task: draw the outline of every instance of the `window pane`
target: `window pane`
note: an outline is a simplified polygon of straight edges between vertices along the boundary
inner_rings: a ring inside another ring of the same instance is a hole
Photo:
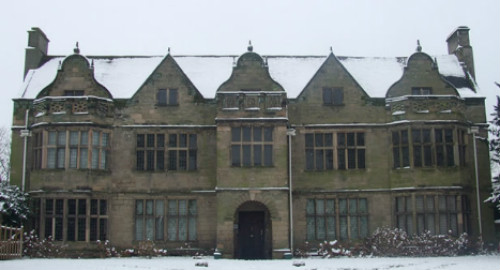
[[[358,149],[357,154],[358,152],[358,168],[362,169],[365,168],[365,149]]]
[[[272,149],[272,145],[265,145],[264,148],[264,166],[272,166],[273,164]]]
[[[99,167],[101,169],[107,169],[107,151],[105,149],[101,149],[100,154],[101,154],[100,158],[100,162]]]
[[[156,141],[158,149],[159,148],[163,148],[165,145],[165,135],[163,134],[157,134]]]
[[[403,167],[409,167],[409,148],[407,147],[402,147],[402,153],[403,157],[402,155],[403,161]]]
[[[242,128],[243,136],[243,141],[247,142],[251,141],[251,133],[252,129],[249,127],[244,127]]]
[[[327,133],[325,134],[324,135],[324,146],[329,147],[333,146],[333,134],[331,133]]]
[[[342,240],[346,240],[348,238],[347,227],[347,218],[345,217],[340,217],[340,239]]]
[[[399,132],[392,132],[392,141],[394,146],[399,146],[399,141],[400,143],[399,136]]]
[[[179,170],[186,170],[187,168],[187,151],[183,150],[179,150],[181,151],[178,151],[179,157]]]
[[[169,137],[169,147],[177,147],[177,134],[170,134]]]
[[[414,157],[414,166],[417,167],[421,167],[422,165],[422,148],[419,146],[415,146],[413,147]]]
[[[343,89],[339,88],[334,88],[333,91],[333,104],[335,105],[339,105],[343,104]]]
[[[357,212],[357,199],[349,199],[349,213],[352,214],[356,214]]]
[[[196,170],[197,168],[197,154],[196,150],[189,150],[189,168],[187,169],[192,170]]]
[[[196,149],[197,147],[197,135],[195,134],[189,134],[189,149]]]
[[[314,140],[313,134],[305,134],[305,144],[306,148],[309,148],[314,146],[313,142]]]
[[[51,132],[48,132],[48,145],[56,145],[56,140],[57,132],[53,131],[49,131]]]
[[[316,215],[323,215],[325,210],[324,207],[324,200],[319,200],[321,199],[317,200],[316,201]]]
[[[70,159],[69,163],[70,161],[69,167],[72,168],[77,168],[77,152],[78,152],[76,148],[72,148],[71,150],[70,148]]]
[[[358,220],[356,216],[352,216],[350,219],[350,235],[351,239],[357,239],[358,237]]]
[[[80,144],[83,145],[88,145],[88,132],[86,131],[82,131],[80,135]]]
[[[100,200],[100,204],[99,211],[100,215],[107,215],[107,201],[105,200]]]
[[[364,136],[365,137],[364,133],[357,133],[356,136],[357,134],[356,138],[357,136],[357,145],[360,146],[364,146],[365,144],[365,140]]]
[[[166,89],[159,89],[157,93],[157,103],[160,105],[166,105],[167,103]]]
[[[187,134],[179,134],[179,147],[187,147]]]
[[[251,146],[249,145],[244,145],[242,146],[243,154],[243,166],[251,166]]]
[[[325,169],[330,170],[334,169],[333,168],[333,150],[325,150]]]
[[[323,140],[323,134],[319,133],[316,133],[315,136],[315,146],[318,147],[322,147],[324,145]]]
[[[316,170],[323,170],[324,167],[323,166],[324,162],[323,157],[323,150],[316,150],[316,167],[315,165]]]
[[[86,149],[80,149],[80,169],[84,169],[88,168],[88,150]]]
[[[339,199],[339,212],[342,216],[343,215],[347,214],[347,200],[345,199]]]
[[[306,219],[307,226],[307,230],[306,234],[307,234],[306,236],[308,240],[314,240],[315,238],[315,231],[316,229],[315,220],[314,216],[308,216]]]
[[[273,128],[269,127],[265,127],[264,130],[264,141],[269,142],[273,141]]]
[[[159,170],[164,170],[164,151],[156,151],[156,169]]]
[[[253,130],[253,141],[258,142],[262,141],[262,128],[260,127],[254,127]]]
[[[241,128],[239,127],[233,127],[231,130],[231,137],[232,142],[240,142],[241,140]]]
[[[262,146],[260,145],[255,145],[253,146],[254,152],[254,166],[261,166],[262,164]]]
[[[100,142],[100,132],[98,132],[94,131],[93,133],[92,131],[92,145],[94,146],[98,146],[100,145],[99,140]]]
[[[93,148],[92,151],[92,158],[91,163],[92,169],[96,169],[98,168],[99,160],[99,152],[98,148]]]
[[[345,152],[345,150],[343,149],[338,149],[338,169],[342,170],[346,169]]]
[[[327,240],[337,239],[336,238],[336,231],[335,217],[331,216],[328,216],[326,220],[327,222]]]
[[[148,134],[146,135],[147,139],[147,147],[154,147],[155,145],[155,134]]]
[[[178,103],[178,90],[176,89],[169,89],[168,93],[169,93],[168,101],[168,105],[177,105]]]
[[[78,132],[76,131],[71,131],[70,134],[70,145],[74,146],[78,145]]]
[[[356,167],[356,150],[354,149],[348,149],[348,168],[351,169],[355,169]]]
[[[337,133],[337,144],[340,148],[340,146],[344,146],[346,145],[345,138],[345,133]]]
[[[76,219],[74,218],[68,218],[67,221],[68,222],[67,227],[67,240],[70,241],[75,241],[76,239],[76,229],[75,231],[76,224]]]
[[[309,199],[307,200],[306,209],[306,214],[310,215],[314,215],[315,213],[315,207],[314,200],[313,199]]]
[[[58,148],[57,151],[57,168],[64,168],[65,166],[65,148]]]
[[[143,134],[137,134],[137,147],[144,147],[145,145],[145,135]]]
[[[60,132],[58,132],[58,142],[57,144],[61,146],[67,145],[66,144],[66,132],[64,131]]]
[[[188,224],[189,222],[188,230],[189,234],[188,235],[188,240],[191,241],[196,240],[197,238],[196,220],[196,217],[192,217],[192,216],[188,218]]]
[[[169,170],[177,170],[177,151],[175,150],[170,150],[169,152],[168,150],[169,158]]]
[[[326,235],[325,226],[325,220],[324,216],[317,216],[316,219],[316,235],[317,239],[321,240],[325,240]]]
[[[86,218],[78,218],[78,241],[85,241],[86,235],[85,237],[86,229]],[[56,229],[57,231],[57,228]]]
[[[354,146],[355,144],[354,145],[355,139],[355,133],[347,133],[347,145],[350,146]]]
[[[154,234],[153,236],[154,226],[154,221],[153,217],[147,217],[146,220],[146,239],[149,240],[154,240]]]

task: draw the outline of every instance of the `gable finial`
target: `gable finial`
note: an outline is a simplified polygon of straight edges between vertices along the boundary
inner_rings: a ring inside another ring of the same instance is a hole
[[[421,52],[422,51],[422,47],[419,40],[417,40],[417,46],[416,50],[417,52]]]
[[[76,44],[76,48],[75,46],[74,51],[75,54],[79,54],[80,52],[79,46],[79,42],[77,40]]]
[[[247,48],[248,50],[248,52],[252,52],[253,50],[253,46],[251,42],[251,40],[249,40],[249,44]]]
[[[333,49],[331,45],[330,48],[330,52],[333,53]]]
[[[169,48],[168,46],[168,54],[170,54],[171,50],[170,46]]]
[[[92,59],[91,62],[91,69],[94,69],[94,59]]]

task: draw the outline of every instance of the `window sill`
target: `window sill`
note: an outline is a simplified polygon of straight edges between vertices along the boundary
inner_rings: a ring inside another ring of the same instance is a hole
[[[323,106],[330,107],[342,107],[346,105],[344,103],[340,104],[333,104],[323,103]]]

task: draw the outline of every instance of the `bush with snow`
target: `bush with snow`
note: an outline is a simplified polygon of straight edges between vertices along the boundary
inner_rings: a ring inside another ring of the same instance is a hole
[[[408,236],[406,232],[397,228],[383,227],[376,230],[371,237],[366,240],[366,247],[373,255],[378,256],[455,256],[476,253],[478,249],[478,245],[471,241],[466,233],[457,237],[450,235],[434,235],[427,231],[418,235]]]
[[[26,221],[30,212],[28,205],[28,195],[20,190],[19,187],[9,184],[5,181],[0,181],[0,213],[3,225],[18,227],[22,225],[24,221]]]

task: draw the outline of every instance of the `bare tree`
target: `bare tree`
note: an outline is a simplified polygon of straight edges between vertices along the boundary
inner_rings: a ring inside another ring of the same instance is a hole
[[[7,181],[9,180],[10,174],[10,151],[11,145],[10,134],[9,130],[4,127],[0,127],[0,182]]]

